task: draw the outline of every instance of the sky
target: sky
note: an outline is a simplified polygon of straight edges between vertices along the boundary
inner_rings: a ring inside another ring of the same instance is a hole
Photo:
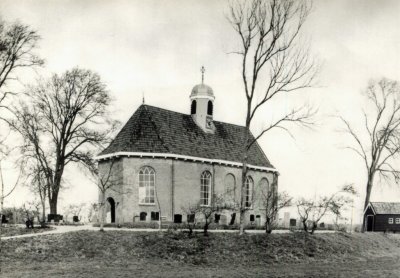
[[[90,0],[50,1],[0,0],[0,17],[7,21],[19,20],[35,29],[41,37],[39,55],[46,60],[45,67],[35,72],[21,73],[21,83],[28,84],[41,76],[48,76],[52,73],[61,73],[76,66],[98,72],[115,99],[112,108],[114,118],[125,123],[142,102],[143,95],[147,104],[189,114],[189,95],[193,86],[201,82],[200,66],[205,65],[205,83],[213,88],[216,97],[214,120],[244,125],[245,115],[245,97],[240,72],[240,58],[229,52],[236,50],[239,44],[237,35],[226,19],[228,1],[114,1]],[[314,0],[313,9],[302,31],[300,39],[309,42],[312,54],[322,63],[317,86],[294,95],[281,97],[263,110],[257,117],[252,127],[254,134],[277,115],[289,107],[309,102],[318,108],[317,123],[313,130],[292,127],[293,138],[284,132],[276,130],[266,134],[259,142],[269,159],[280,172],[279,189],[286,191],[294,197],[311,197],[332,193],[345,183],[354,183],[360,194],[355,199],[354,221],[360,220],[366,182],[366,174],[361,160],[353,153],[343,147],[352,141],[340,130],[342,126],[335,116],[342,115],[356,126],[361,124],[362,108],[367,104],[362,93],[369,80],[383,78],[400,79],[400,2],[385,0]],[[67,184],[60,197],[60,209],[72,203],[95,202],[97,198],[97,187],[73,166],[66,171]],[[399,201],[400,189],[396,184],[378,183],[373,189],[371,201]],[[6,201],[5,205],[19,205],[33,196],[27,188],[19,187]],[[5,179],[9,186],[16,179],[10,163],[4,165]]]

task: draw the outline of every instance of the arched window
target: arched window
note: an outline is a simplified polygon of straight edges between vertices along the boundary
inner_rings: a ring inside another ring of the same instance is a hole
[[[264,196],[264,197],[268,197],[270,195],[269,188],[269,183],[268,179],[264,177],[260,180],[257,191],[257,195]]]
[[[226,197],[231,200],[234,200],[235,196],[235,179],[234,175],[229,173],[225,177],[225,188],[224,192]]]
[[[252,195],[253,187],[254,183],[252,178],[249,175],[246,179],[245,184],[245,206],[246,208],[250,208],[252,205]]]
[[[259,208],[264,207],[265,203],[269,202],[270,200],[266,199],[271,197],[269,190],[269,183],[268,179],[264,177],[264,178],[261,179],[258,185],[258,187],[256,191],[254,201]]]
[[[210,172],[206,171],[202,173],[201,178],[200,197],[200,204],[203,205],[207,206],[210,205],[211,201],[211,187],[212,183],[211,178],[212,177]]]
[[[196,104],[197,106],[196,100],[193,100],[191,104],[191,112],[192,116],[194,114],[196,114]]]
[[[146,166],[147,167],[142,167],[139,172],[139,203],[146,204],[154,204],[155,202],[155,172],[153,168]]]
[[[213,104],[211,100],[209,101],[208,102],[207,111],[207,115],[213,115]]]

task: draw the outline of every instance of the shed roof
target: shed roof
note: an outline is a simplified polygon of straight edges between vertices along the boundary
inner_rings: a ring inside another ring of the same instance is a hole
[[[377,214],[400,214],[400,203],[396,202],[372,202],[370,203],[376,215]]]
[[[217,159],[236,162],[241,162],[243,154],[243,140],[246,130],[244,126],[237,125],[216,121],[214,121],[215,133],[206,133],[196,124],[190,115],[180,113],[156,107],[142,104],[136,111],[117,135],[107,148],[102,151],[100,155],[110,154],[120,152],[165,153],[199,157],[210,159]],[[256,141],[249,150],[248,163],[255,166],[274,168]],[[250,131],[250,138],[254,138],[253,136]]]

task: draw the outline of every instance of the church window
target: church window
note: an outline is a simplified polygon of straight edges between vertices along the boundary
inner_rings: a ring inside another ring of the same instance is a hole
[[[211,115],[212,117],[213,113],[213,104],[211,100],[209,101],[208,102],[207,111],[207,115]]]
[[[159,220],[159,212],[151,212],[151,220],[155,221],[153,220]]]
[[[252,222],[256,221],[255,220],[254,214],[251,214],[250,217],[250,221]]]
[[[139,172],[139,203],[142,204],[154,204],[155,202],[155,171],[151,167],[145,167],[141,168]]]
[[[211,202],[211,173],[207,171],[206,171],[202,173],[201,178],[200,198],[200,204],[205,206],[209,206]]]
[[[191,104],[191,112],[192,116],[194,114],[196,114],[196,107],[197,109],[196,104],[197,106],[196,100],[193,100]]]
[[[227,200],[232,201],[235,199],[235,178],[233,174],[227,174],[225,177],[225,196]]]
[[[255,193],[254,194],[254,200],[255,206],[257,206],[259,208],[263,207],[263,202],[267,201],[265,198],[269,198],[268,199],[273,197],[272,192],[269,192],[269,182],[267,178],[262,178],[258,184],[258,187]],[[268,200],[268,201],[272,201],[273,200]]]
[[[252,204],[252,196],[253,184],[254,184],[253,180],[249,175],[246,179],[245,184],[245,207],[247,208],[251,208]]]

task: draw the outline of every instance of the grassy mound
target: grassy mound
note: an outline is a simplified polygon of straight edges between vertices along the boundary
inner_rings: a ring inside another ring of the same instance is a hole
[[[34,238],[24,238],[8,240],[3,243],[3,261],[9,263],[20,261],[26,263],[45,262],[70,262],[79,260],[94,261],[106,264],[123,265],[133,261],[147,261],[172,265],[185,263],[186,264],[206,266],[259,266],[267,264],[285,263],[302,263],[310,261],[342,261],[350,259],[366,260],[365,258],[399,256],[400,237],[394,235],[389,236],[382,234],[344,234],[338,233],[309,235],[302,233],[276,234],[267,235],[263,234],[249,234],[242,236],[235,234],[212,234],[207,238],[200,234],[190,237],[184,233],[135,233],[127,231],[109,231],[104,233],[95,231],[80,231],[71,233],[54,235],[47,235]]]

